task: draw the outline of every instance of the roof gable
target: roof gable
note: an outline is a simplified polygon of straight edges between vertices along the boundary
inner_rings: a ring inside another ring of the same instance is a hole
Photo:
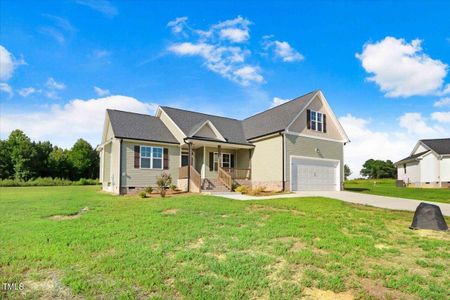
[[[207,120],[203,122],[193,127],[193,128],[189,134],[189,137],[194,137],[209,138],[216,139],[224,141],[226,141],[226,140],[210,120]]]
[[[437,154],[440,155],[449,155],[450,153],[450,138],[445,138],[441,139],[424,139],[419,141],[424,147],[433,151]]]
[[[121,138],[136,139],[140,140],[164,142],[178,144],[178,142],[169,130],[159,118],[148,115],[129,112],[108,109],[107,112],[113,131],[115,138]]]

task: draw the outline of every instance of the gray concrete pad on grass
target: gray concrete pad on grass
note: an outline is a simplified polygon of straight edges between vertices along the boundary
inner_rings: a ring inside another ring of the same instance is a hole
[[[450,216],[450,204],[440,203],[423,200],[408,199],[402,198],[382,196],[352,192],[342,191],[307,191],[303,192],[298,192],[287,194],[283,194],[268,196],[254,196],[244,195],[237,193],[212,193],[214,195],[237,200],[260,200],[284,198],[309,197],[323,197],[335,199],[355,204],[359,204],[388,209],[395,210],[415,211],[418,205],[422,202],[438,205],[445,216]]]

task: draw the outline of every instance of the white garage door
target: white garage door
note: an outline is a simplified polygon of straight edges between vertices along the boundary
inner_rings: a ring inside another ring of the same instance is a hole
[[[339,162],[330,160],[318,159],[309,159],[305,158],[291,157],[291,171],[292,191],[320,191],[339,190]]]

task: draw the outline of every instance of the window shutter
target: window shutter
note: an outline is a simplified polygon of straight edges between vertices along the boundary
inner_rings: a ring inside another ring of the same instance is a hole
[[[234,168],[234,154],[230,154],[230,168]]]
[[[326,133],[327,131],[326,115],[324,113],[322,117],[323,117],[323,132]]]
[[[311,110],[309,109],[307,109],[307,129],[310,129],[311,127]]]
[[[139,145],[135,145],[134,148],[134,168],[139,168],[140,166],[140,147]]]
[[[213,152],[209,152],[209,170],[212,171],[214,170],[214,154]]]
[[[169,168],[169,157],[168,148],[163,148],[163,168],[164,170],[168,170]]]

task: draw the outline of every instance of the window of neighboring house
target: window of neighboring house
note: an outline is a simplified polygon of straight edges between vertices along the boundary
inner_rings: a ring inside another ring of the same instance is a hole
[[[143,169],[162,169],[163,152],[163,148],[159,147],[140,146],[140,167]]]
[[[406,173],[406,164],[403,164],[404,172],[405,175]]]
[[[222,163],[221,167],[224,168],[231,168],[231,154],[229,153],[222,153]],[[218,169],[218,154],[219,153],[215,152],[213,158],[214,167],[214,171],[217,171]]]
[[[319,112],[314,111],[310,111],[311,129],[317,131],[323,132],[324,127],[323,124],[323,114]]]

